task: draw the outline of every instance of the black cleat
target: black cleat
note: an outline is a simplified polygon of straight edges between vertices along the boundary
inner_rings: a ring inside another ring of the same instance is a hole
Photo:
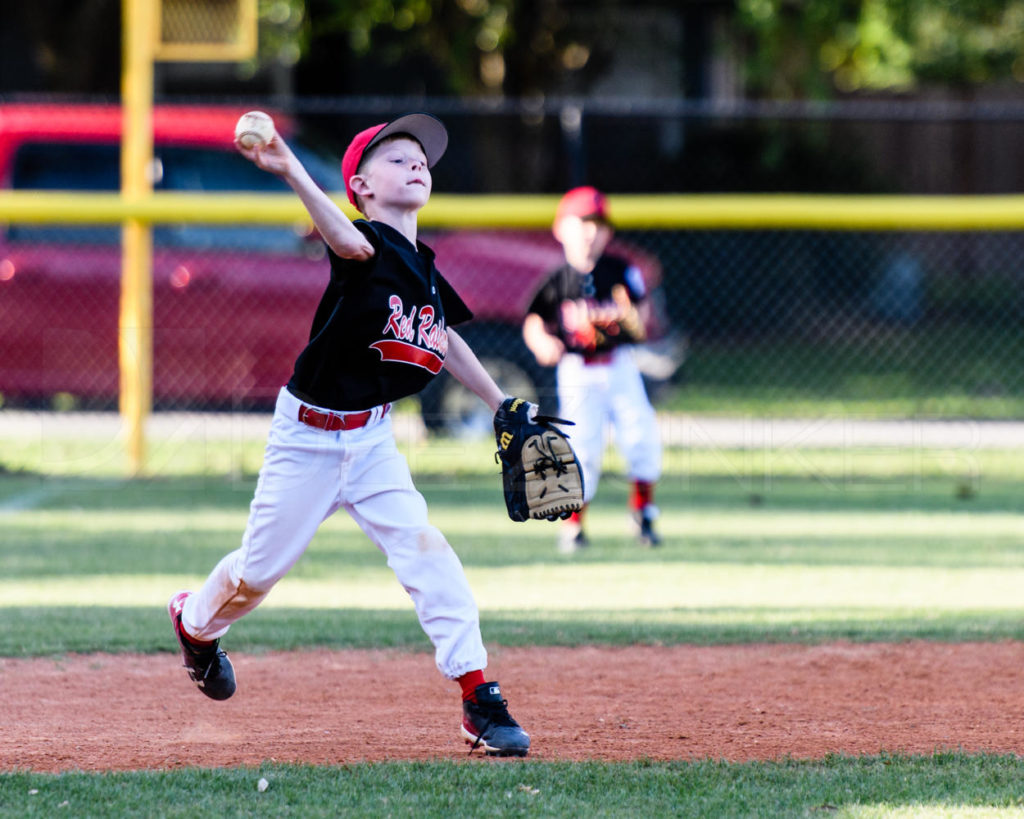
[[[590,546],[590,542],[580,524],[572,521],[567,521],[561,524],[558,539],[558,551],[562,554],[572,554]]]
[[[634,519],[637,529],[637,538],[640,545],[653,548],[661,545],[661,538],[653,527],[653,523],[658,515],[658,509],[650,504],[641,509],[634,512]]]
[[[196,646],[186,636],[181,624],[181,614],[185,600],[192,592],[179,592],[169,601],[168,610],[177,640],[181,649],[183,664],[189,675],[202,693],[214,700],[225,700],[232,696],[236,689],[236,683],[232,665],[226,653],[219,648],[219,641],[214,641],[211,645],[202,647]]]
[[[464,701],[461,732],[467,743],[472,745],[470,753],[478,747],[482,747],[488,756],[526,756],[530,746],[530,737],[510,715],[507,709],[507,701],[503,699],[498,682],[487,682],[475,688],[476,702]]]

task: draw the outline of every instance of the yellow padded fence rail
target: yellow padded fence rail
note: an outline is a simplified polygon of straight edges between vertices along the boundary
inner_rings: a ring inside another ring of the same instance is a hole
[[[1024,228],[1024,195],[957,196],[725,195],[620,195],[608,197],[616,225],[624,229],[759,229],[960,231],[979,230],[1015,230]],[[297,197],[289,194],[185,194],[161,192],[137,201],[123,200],[118,194],[47,191],[0,191],[0,223],[107,224],[132,219],[153,223],[238,224],[285,224],[309,221]],[[430,228],[548,228],[559,197],[540,195],[462,195],[436,194],[420,216],[420,226]],[[351,218],[358,215],[344,198],[334,199]]]

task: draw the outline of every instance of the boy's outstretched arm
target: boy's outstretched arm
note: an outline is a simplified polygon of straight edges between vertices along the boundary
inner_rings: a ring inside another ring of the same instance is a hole
[[[445,360],[445,367],[452,376],[483,400],[488,405],[492,412],[496,412],[506,396],[494,381],[466,342],[453,329],[447,328],[448,350]]]
[[[320,234],[335,253],[342,258],[364,260],[374,256],[374,248],[337,205],[315,182],[281,136],[277,132],[264,147],[245,148],[236,141],[235,146],[240,153],[262,169],[279,176],[295,191],[306,208]]]

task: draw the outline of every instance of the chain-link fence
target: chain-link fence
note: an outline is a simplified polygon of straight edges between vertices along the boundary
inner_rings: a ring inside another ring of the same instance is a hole
[[[655,400],[661,409],[708,413],[1024,418],[1024,233],[1015,230],[903,231],[690,229],[681,221],[677,229],[619,231],[616,247],[637,261],[653,289],[647,315],[653,341],[639,353]],[[302,347],[328,272],[323,246],[305,227],[172,224],[154,226],[154,396],[156,409],[267,409]],[[121,258],[117,226],[27,224],[14,217],[0,229],[0,394],[6,407],[116,408],[118,392],[118,311]],[[560,249],[545,228],[529,230],[428,230],[421,237],[436,248],[440,267],[470,303],[478,318],[462,331],[506,390],[552,401],[553,373],[538,366],[521,341],[520,322],[543,275],[561,261]],[[15,140],[0,127],[0,177],[17,189],[116,190],[119,121],[50,134],[39,124],[53,113],[44,106],[34,114],[40,120]],[[156,136],[154,180],[157,191],[286,190],[231,150],[229,126],[211,138]],[[474,402],[443,375],[422,397],[423,417],[431,429],[481,424]],[[337,169],[309,154],[308,162],[326,186],[338,191]]]
[[[1024,236],[1019,233],[891,233],[804,231],[695,231],[621,232],[619,248],[658,257],[647,269],[656,288],[650,317],[657,342],[644,352],[652,390],[660,406],[700,413],[851,413],[890,416],[1024,417]],[[268,408],[303,344],[328,271],[318,244],[282,229],[193,226],[157,230],[154,270],[154,387],[156,408]],[[116,229],[7,226],[0,255],[0,387],[6,406],[113,408],[117,403],[119,263]],[[544,232],[495,233],[466,231],[423,237],[438,244],[440,260],[480,316],[462,332],[508,390],[551,398],[552,372],[537,366],[521,341],[518,327],[534,289],[557,257],[558,248]],[[444,425],[473,407],[445,377],[423,397],[430,426]],[[267,237],[277,235],[293,252],[272,247]],[[227,249],[250,236],[253,240],[245,250]]]
[[[746,404],[803,412],[832,405],[831,410],[901,416],[1020,416],[1024,408],[1024,261],[1024,233],[948,232],[700,231],[635,235],[636,242],[658,253],[665,266],[667,304],[673,326],[684,328],[691,338],[691,353],[682,373],[683,405],[727,412],[732,402],[742,411]]]

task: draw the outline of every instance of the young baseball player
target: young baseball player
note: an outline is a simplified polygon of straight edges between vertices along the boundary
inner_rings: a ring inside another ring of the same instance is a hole
[[[645,331],[636,307],[646,293],[641,272],[625,260],[604,252],[613,235],[606,196],[592,187],[578,187],[564,194],[557,208],[552,231],[565,252],[565,264],[550,275],[533,300],[523,325],[524,340],[542,366],[555,366],[560,415],[575,422],[571,437],[584,475],[584,509],[563,523],[559,538],[559,551],[569,554],[589,544],[584,529],[585,506],[594,497],[600,477],[606,423],[610,422],[629,467],[632,483],[630,505],[640,543],[657,547],[661,541],[653,526],[658,513],[652,494],[661,471],[661,447],[656,418],[629,346],[645,339]]]
[[[425,501],[413,484],[406,460],[396,449],[389,412],[392,402],[418,392],[444,367],[495,411],[506,397],[452,326],[471,318],[471,312],[436,268],[432,251],[417,240],[417,215],[432,193],[430,169],[446,150],[448,136],[441,121],[417,112],[364,130],[354,138],[343,156],[342,169],[349,200],[368,218],[350,221],[312,179],[282,138],[276,133],[265,146],[237,149],[260,168],[283,177],[303,202],[330,251],[330,279],[313,319],[308,343],[298,357],[289,383],[280,391],[247,526],[239,548],[222,559],[198,591],[178,593],[168,607],[187,671],[203,693],[219,701],[235,693],[234,669],[218,642],[232,624],[254,609],[303,554],[321,522],[341,508],[351,515],[380,550],[413,601],[420,623],[435,647],[435,662],[442,675],[460,683],[463,701],[462,736],[491,755],[527,755],[531,738],[509,714],[498,684],[484,677],[487,655],[480,632],[478,611],[460,561],[441,532],[429,523]]]

